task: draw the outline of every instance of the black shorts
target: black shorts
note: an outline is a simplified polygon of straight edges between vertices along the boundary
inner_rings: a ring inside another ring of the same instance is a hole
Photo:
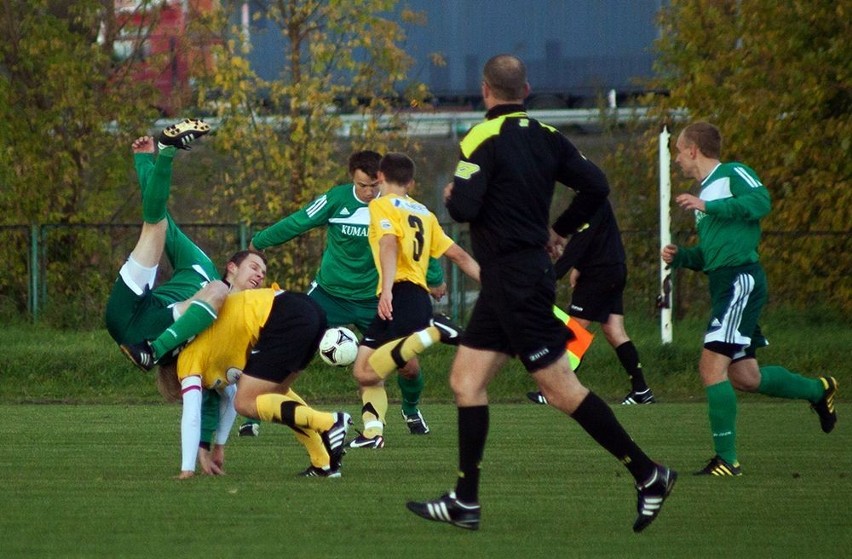
[[[518,357],[529,372],[534,372],[551,364],[563,355],[571,334],[553,313],[556,285],[555,275],[551,261],[545,251],[539,250],[512,255],[489,264],[481,269],[481,290],[470,320],[461,339],[462,344],[475,349],[495,351]]]
[[[569,309],[569,315],[598,323],[606,323],[610,314],[623,315],[623,294],[626,284],[627,273],[626,264],[593,267],[581,271],[576,285],[573,290],[571,302]]]
[[[391,340],[403,337],[429,326],[433,311],[429,293],[415,283],[405,281],[394,284],[392,291],[393,319],[389,321],[376,316],[365,332],[361,345],[374,349]]]
[[[290,374],[303,370],[313,358],[316,353],[319,342],[326,329],[326,315],[319,305],[306,295],[301,293],[283,292],[275,297],[268,319],[260,331],[257,343],[252,347],[243,374],[277,383],[284,381]]]

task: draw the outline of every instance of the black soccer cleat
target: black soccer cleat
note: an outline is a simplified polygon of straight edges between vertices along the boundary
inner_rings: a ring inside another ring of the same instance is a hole
[[[409,510],[422,518],[429,520],[448,523],[467,530],[479,530],[481,508],[478,503],[470,504],[464,504],[456,498],[455,492],[451,491],[437,499],[424,502],[417,502],[409,501],[406,505]]]
[[[129,358],[134,365],[144,372],[150,371],[156,363],[153,351],[153,349],[147,341],[145,341],[135,344],[121,344],[120,348],[123,354]]]
[[[627,394],[621,402],[622,405],[644,405],[657,403],[650,388],[648,388],[640,392],[632,391]]]
[[[817,402],[811,405],[812,409],[818,414],[820,421],[820,426],[824,433],[830,433],[834,428],[837,421],[837,416],[834,405],[835,396],[838,390],[838,383],[834,377],[819,377],[824,387],[824,393],[821,399]]]
[[[742,475],[742,470],[739,462],[735,462],[732,464],[717,455],[710,459],[705,467],[693,473],[697,476],[702,475],[709,475],[721,477],[737,477]]]
[[[421,413],[418,409],[414,414],[408,415],[402,410],[402,415],[411,434],[414,435],[424,435],[429,433],[430,429],[426,423]]]
[[[259,436],[259,423],[249,421],[244,423],[239,427],[238,432],[238,436],[243,437],[255,437]]]
[[[667,499],[673,488],[677,479],[677,472],[665,466],[657,465],[651,478],[643,484],[636,486],[638,495],[637,506],[637,517],[633,525],[633,531],[638,534],[654,521],[661,511],[663,503]]]
[[[164,129],[158,137],[158,147],[162,149],[169,146],[184,150],[192,149],[188,145],[198,138],[210,132],[211,128],[210,125],[199,119],[190,119],[188,118],[181,121]]]
[[[440,341],[445,344],[456,346],[459,344],[462,329],[453,322],[450,317],[442,313],[436,313],[430,321],[430,325],[436,327],[440,334]]]
[[[532,402],[536,404],[543,405],[547,405],[548,402],[545,396],[539,391],[532,391],[527,393],[527,398]]]
[[[322,440],[330,457],[330,466],[332,470],[339,470],[345,450],[345,439],[349,426],[353,423],[350,414],[343,412],[334,412],[335,421],[332,427],[327,431],[321,434]]]
[[[342,477],[339,469],[335,470],[329,466],[323,467],[318,467],[311,465],[305,470],[297,474],[302,477],[338,478]]]

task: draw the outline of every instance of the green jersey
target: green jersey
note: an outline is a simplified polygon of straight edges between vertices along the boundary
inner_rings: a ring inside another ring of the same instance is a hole
[[[315,280],[320,287],[332,296],[353,300],[375,299],[378,277],[368,239],[368,229],[370,221],[368,205],[357,198],[354,183],[347,183],[332,188],[296,212],[254,235],[252,243],[255,248],[261,250],[284,243],[316,227],[327,226],[326,245]],[[443,273],[438,262],[430,262],[429,285],[440,285],[443,281]]]
[[[683,267],[706,272],[758,262],[758,246],[761,236],[760,219],[767,215],[771,208],[769,192],[752,169],[740,163],[732,162],[718,164],[701,183],[700,198],[705,201],[705,211],[695,211],[699,243],[691,248],[679,248],[672,263],[673,267]]]

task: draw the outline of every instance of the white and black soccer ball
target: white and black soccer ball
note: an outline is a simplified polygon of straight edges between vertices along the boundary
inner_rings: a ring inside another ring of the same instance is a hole
[[[318,352],[322,360],[329,365],[338,366],[348,366],[354,362],[358,349],[358,343],[356,335],[349,329],[345,327],[335,327],[327,329],[319,343]]]

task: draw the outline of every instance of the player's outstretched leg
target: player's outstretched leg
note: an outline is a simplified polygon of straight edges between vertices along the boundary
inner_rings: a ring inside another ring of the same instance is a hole
[[[643,484],[637,484],[638,499],[637,504],[637,517],[633,526],[633,531],[637,533],[643,530],[654,521],[661,511],[664,502],[671,492],[677,478],[677,472],[665,466],[657,465],[652,477]]]
[[[199,119],[184,119],[176,124],[169,126],[162,131],[158,138],[158,147],[161,149],[168,146],[180,149],[187,150],[191,149],[189,145],[196,139],[210,132],[211,128],[210,125]]]
[[[406,505],[410,511],[424,519],[441,522],[445,522],[464,529],[473,530],[479,530],[481,508],[478,503],[463,503],[457,499],[454,490],[434,500],[422,502],[409,501]]]

